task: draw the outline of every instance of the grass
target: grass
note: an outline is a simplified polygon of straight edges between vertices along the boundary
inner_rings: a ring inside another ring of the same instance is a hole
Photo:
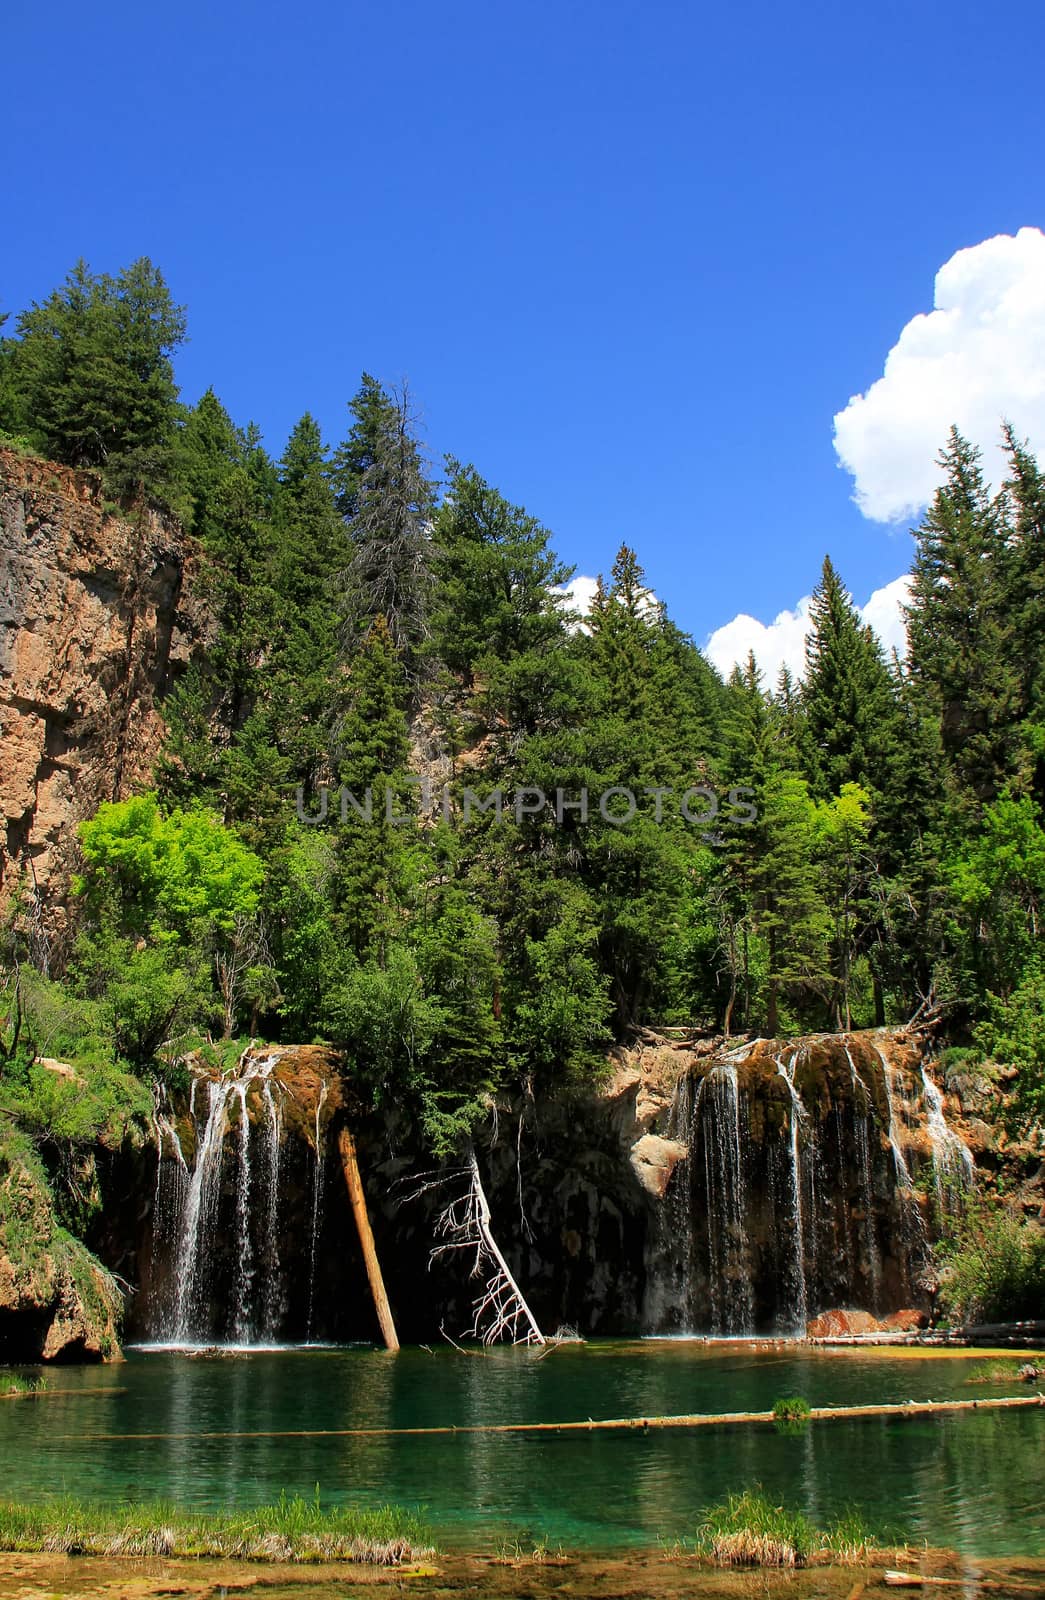
[[[40,1393],[45,1387],[45,1380],[42,1376],[30,1377],[24,1377],[16,1373],[0,1373],[0,1397],[26,1396]]]
[[[878,1543],[853,1511],[822,1528],[815,1526],[803,1513],[775,1505],[759,1491],[731,1495],[726,1502],[705,1510],[697,1541],[697,1549],[719,1567],[749,1566],[793,1568],[815,1560],[829,1560],[838,1564],[862,1564]]]
[[[283,1493],[277,1503],[245,1510],[212,1513],[188,1511],[163,1502],[115,1506],[65,1499],[34,1505],[0,1502],[0,1549],[7,1551],[113,1556],[216,1557],[256,1561],[307,1562],[334,1560],[394,1567],[432,1554],[431,1539],[419,1516],[391,1507],[369,1510],[321,1505],[318,1490],[312,1500]]]
[[[774,1420],[790,1422],[807,1421],[811,1414],[811,1408],[809,1402],[802,1397],[793,1396],[777,1399],[772,1409]]]

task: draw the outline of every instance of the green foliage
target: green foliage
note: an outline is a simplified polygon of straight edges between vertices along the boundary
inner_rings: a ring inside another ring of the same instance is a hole
[[[40,1375],[27,1377],[13,1372],[1,1372],[0,1377],[0,1398],[34,1396],[43,1392],[46,1387],[46,1378]]]
[[[809,1402],[803,1398],[798,1396],[779,1398],[774,1404],[772,1409],[774,1419],[781,1421],[808,1421],[811,1414],[811,1408]]]
[[[0,1084],[0,1110],[17,1120],[20,1127],[39,1145],[90,1147],[100,1140],[118,1145],[132,1119],[146,1119],[152,1110],[152,1097],[145,1083],[112,1064],[98,1063],[83,1071],[64,1073],[35,1063],[16,1076],[6,1077]]]
[[[965,1208],[938,1248],[941,1285],[939,1299],[945,1318],[953,1325],[1006,1320],[1037,1319],[1045,1318],[1045,1229],[1037,1222],[1024,1218],[999,1202],[981,1201]]]
[[[208,1557],[279,1561],[347,1560],[374,1565],[394,1566],[432,1552],[430,1534],[417,1514],[386,1506],[376,1509],[321,1504],[318,1488],[313,1499],[282,1494],[277,1502],[240,1511],[194,1512],[169,1503],[144,1501],[125,1505],[98,1504],[62,1497],[35,1506],[0,1501],[0,1549],[17,1551],[56,1551],[74,1555]]]
[[[77,943],[75,976],[88,993],[96,996],[116,1053],[138,1068],[149,1065],[163,1048],[217,1010],[204,962],[198,954],[168,940],[151,945],[133,941],[105,930],[95,935],[85,933]]]
[[[183,1035],[256,1029],[343,1044],[360,1094],[401,1097],[441,1149],[466,1136],[493,1092],[597,1074],[610,1039],[663,1023],[768,1033],[872,1025],[941,1007],[952,1037],[1018,1066],[1016,1115],[1040,1115],[1045,1104],[1045,962],[1041,937],[1045,868],[1045,474],[1009,428],[1005,491],[989,493],[974,448],[953,432],[943,453],[944,482],[916,533],[908,660],[887,662],[829,558],[814,593],[804,673],[767,688],[753,656],[725,684],[655,596],[633,545],[622,543],[583,623],[567,616],[560,590],[571,576],[540,521],[451,457],[441,498],[429,473],[408,399],[366,373],[349,405],[348,435],[331,453],[314,416],[302,414],[277,461],[209,389],[194,406],[179,405],[171,360],[186,326],[157,269],[142,260],[111,279],[81,265],[0,342],[0,431],[17,445],[105,471],[110,496],[160,494],[198,542],[199,590],[213,625],[162,706],[169,731],[152,792],[105,806],[84,825],[79,937],[60,986],[34,978],[50,959],[41,909],[27,889],[7,917],[0,1062],[24,1086],[33,1055],[51,1052],[80,1065],[173,1059]],[[530,815],[393,821],[385,811],[415,810],[420,775],[462,789],[543,792],[548,805]],[[637,796],[634,817],[600,813],[599,796],[614,788]],[[588,816],[568,808],[587,789]]]
[[[164,817],[154,793],[145,793],[124,801],[102,804],[94,818],[81,824],[79,832],[86,869],[81,885],[90,911],[97,913],[117,899],[122,927],[143,935],[159,921],[182,934],[199,925],[226,935],[233,930],[237,917],[252,915],[257,909],[265,867],[218,818],[204,811],[174,811]]]
[[[973,1031],[981,1049],[996,1060],[1015,1065],[1019,1070],[1017,1082],[1017,1110],[1029,1118],[1040,1118],[1045,1111],[1045,972],[1036,956],[1011,994],[1004,998],[988,994],[986,998],[986,1015]]]
[[[108,482],[119,494],[157,491],[170,474],[176,418],[176,396],[171,355],[185,337],[185,312],[173,303],[161,273],[144,257],[114,276],[93,274],[81,260],[60,289],[21,315],[17,322],[18,339],[5,347],[7,404],[11,415],[45,455],[74,466],[104,468]]]
[[[774,1503],[758,1490],[729,1495],[726,1501],[705,1510],[698,1532],[697,1548],[719,1566],[802,1566],[814,1554],[830,1554],[836,1561],[856,1563],[865,1560],[878,1541],[852,1510],[820,1529],[802,1513]]]

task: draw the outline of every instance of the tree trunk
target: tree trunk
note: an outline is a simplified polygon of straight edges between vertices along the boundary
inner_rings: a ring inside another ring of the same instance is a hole
[[[353,1137],[346,1126],[339,1134],[339,1149],[345,1178],[366,1267],[369,1283],[383,1338],[387,1349],[393,1352],[398,1351],[400,1347],[375,1247]]]

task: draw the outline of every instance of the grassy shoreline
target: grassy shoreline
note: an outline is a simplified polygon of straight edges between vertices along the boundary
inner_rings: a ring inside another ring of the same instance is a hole
[[[211,1557],[246,1561],[299,1562],[345,1561],[368,1566],[397,1566],[429,1557],[433,1550],[432,1538],[420,1515],[389,1506],[374,1510],[322,1505],[318,1496],[310,1500],[283,1495],[277,1503],[240,1511],[195,1513],[161,1501],[113,1507],[69,1498],[32,1505],[0,1501],[0,1551],[112,1557]]]

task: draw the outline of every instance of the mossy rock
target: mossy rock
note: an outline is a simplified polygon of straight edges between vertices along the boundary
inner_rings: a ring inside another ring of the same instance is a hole
[[[47,1176],[31,1142],[15,1132],[0,1135],[0,1362],[120,1360],[118,1333],[122,1301],[113,1279],[81,1243],[57,1223]]]

